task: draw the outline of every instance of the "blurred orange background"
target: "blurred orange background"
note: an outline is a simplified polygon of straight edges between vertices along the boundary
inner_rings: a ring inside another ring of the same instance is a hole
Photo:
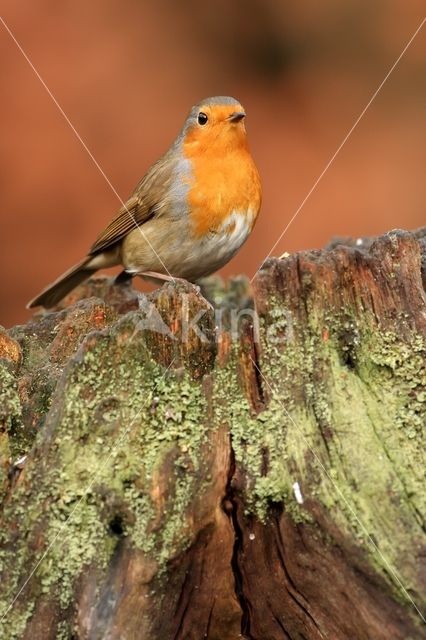
[[[255,232],[234,260],[224,270],[224,275],[245,272],[252,277],[424,17],[424,0],[333,0],[293,2],[278,0],[155,1],[116,0],[59,2],[48,0],[24,3],[2,0],[2,17],[124,201],[150,164],[160,156],[176,136],[191,105],[210,95],[233,95],[245,105],[250,145],[263,179],[264,203]],[[26,301],[81,257],[121,204],[0,22],[0,64],[3,90],[0,106],[0,201],[2,245],[1,323],[7,326],[26,320],[31,313],[25,310]],[[322,246],[334,235],[375,235],[396,227],[411,229],[425,224],[426,105],[426,30],[424,26],[274,251],[274,255]]]

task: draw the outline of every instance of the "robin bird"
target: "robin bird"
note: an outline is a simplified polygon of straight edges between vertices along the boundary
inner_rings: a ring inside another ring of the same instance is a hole
[[[49,308],[55,305],[74,288],[99,269],[123,264],[124,270],[115,281],[122,281],[135,275],[163,280],[183,279],[193,282],[218,270],[234,256],[251,232],[259,212],[261,201],[261,187],[259,175],[248,147],[245,126],[245,110],[238,101],[230,97],[214,97],[204,100],[192,108],[179,135],[168,151],[149,169],[118,214],[99,236],[85,257],[46,288],[29,303],[29,307],[41,306]]]

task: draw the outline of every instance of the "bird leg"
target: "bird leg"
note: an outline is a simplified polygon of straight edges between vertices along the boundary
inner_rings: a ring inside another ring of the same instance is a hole
[[[187,282],[186,279],[173,277],[173,276],[151,271],[147,271],[142,273],[137,274],[142,278],[148,280],[158,280],[166,282]]]

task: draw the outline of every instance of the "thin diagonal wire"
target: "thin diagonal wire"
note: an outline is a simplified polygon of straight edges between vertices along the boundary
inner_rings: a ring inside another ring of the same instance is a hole
[[[336,483],[335,483],[323,464],[317,453],[312,447],[301,429],[296,423],[276,393],[274,396],[293,425],[296,429],[315,458],[321,469],[343,501],[346,506],[359,524],[369,542],[380,557],[398,584],[405,597],[409,600],[420,617],[422,621],[426,623],[426,619],[408,592],[395,570],[387,559],[380,550],[374,541],[363,523]],[[273,395],[274,391],[257,364],[250,355],[252,363],[261,377],[268,387]]]
[[[122,199],[102,168],[84,141],[50,89],[9,27],[0,15],[0,20],[4,27],[40,82],[79,141],[121,204],[132,220],[135,226],[139,231],[171,279],[174,280],[168,269],[139,224]]]
[[[422,28],[426,20],[426,16],[422,21],[409,40],[396,60],[393,64],[380,84],[352,126],[343,139],[343,140],[326,165],[301,203],[272,247],[251,279],[251,283],[256,278],[264,263],[270,256],[300,212],[307,201],[315,190],[318,185],[353,132],[369,108],[400,61]]]
[[[9,605],[2,615],[0,622],[2,622],[12,608],[19,597],[41,564],[55,544],[58,538],[63,531],[75,512],[87,495],[116,450],[121,446],[122,441],[140,416],[146,405],[143,405],[127,428],[121,435],[113,446],[101,465],[98,465],[95,472],[80,498],[77,502],[61,527],[39,559],[34,566]],[[165,377],[176,359],[176,355],[170,363],[162,375],[160,381]]]

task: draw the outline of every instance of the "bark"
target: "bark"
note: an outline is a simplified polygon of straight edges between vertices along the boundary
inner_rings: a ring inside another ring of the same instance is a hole
[[[424,469],[422,433],[426,415],[425,294],[422,282],[422,259],[426,258],[423,235],[397,231],[371,241],[336,243],[326,249],[269,260],[250,288],[246,279],[237,277],[226,286],[217,279],[206,281],[203,291],[213,306],[191,285],[169,284],[146,296],[127,286],[114,287],[108,278],[93,279],[68,298],[63,308],[37,315],[28,324],[0,333],[2,403],[0,410],[0,570],[0,636],[9,639],[92,639],[193,640],[366,639],[415,639],[423,637],[420,612],[425,592]]]

